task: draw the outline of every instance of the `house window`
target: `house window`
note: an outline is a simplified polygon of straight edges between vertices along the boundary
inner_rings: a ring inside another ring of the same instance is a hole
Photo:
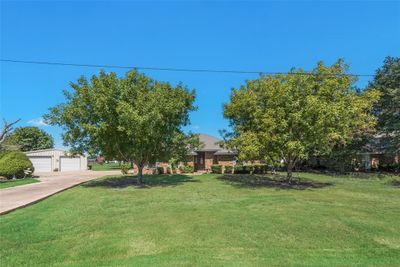
[[[203,164],[203,157],[200,157],[200,164]]]

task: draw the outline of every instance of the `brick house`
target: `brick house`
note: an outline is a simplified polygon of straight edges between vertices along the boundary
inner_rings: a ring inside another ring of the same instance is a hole
[[[364,146],[362,154],[360,152],[361,160],[361,167],[366,170],[378,169],[382,166],[389,164],[400,163],[400,156],[399,151],[397,152],[389,151],[388,148],[390,145],[392,138],[384,134],[377,134]]]
[[[191,152],[188,156],[187,161],[188,165],[194,166],[194,171],[201,171],[210,170],[212,164],[219,164],[224,166],[229,165],[234,165],[236,159],[237,153],[234,151],[227,150],[220,147],[218,143],[222,141],[222,140],[212,136],[205,134],[200,134],[199,137],[200,141],[204,144],[203,148]]]

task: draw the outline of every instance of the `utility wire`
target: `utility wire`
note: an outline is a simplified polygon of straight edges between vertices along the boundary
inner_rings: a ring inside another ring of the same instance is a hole
[[[177,68],[152,67],[134,66],[111,65],[95,64],[87,64],[71,63],[59,62],[37,61],[18,60],[10,59],[0,59],[1,62],[18,63],[26,64],[47,65],[65,66],[82,67],[106,68],[125,69],[133,69],[161,71],[182,72],[191,72],[214,73],[220,73],[243,74],[254,74],[277,75],[281,74],[286,75],[316,75],[315,73],[309,72],[303,72],[299,73],[295,72],[276,72],[254,71],[228,70],[206,69]],[[330,76],[341,76],[366,77],[374,77],[374,74],[330,74],[319,74],[317,75]],[[398,76],[397,74],[393,74],[394,76]]]

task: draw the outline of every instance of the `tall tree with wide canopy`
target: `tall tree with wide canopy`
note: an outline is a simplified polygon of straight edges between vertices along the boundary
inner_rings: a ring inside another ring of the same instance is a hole
[[[400,153],[400,57],[386,57],[383,66],[377,70],[373,81],[369,83],[367,90],[373,89],[380,91],[382,95],[379,101],[374,105],[374,111],[378,118],[378,123],[377,127],[379,132],[386,134],[386,138],[388,145],[388,150],[395,153]]]
[[[277,161],[283,160],[287,168],[287,176],[289,183],[292,178],[292,170],[298,161],[307,158],[311,155],[328,155],[336,144],[348,144],[357,132],[367,130],[374,127],[375,119],[371,112],[372,106],[379,98],[379,94],[374,89],[358,95],[352,88],[355,78],[346,74],[348,68],[341,59],[334,64],[328,67],[321,62],[310,72],[305,72],[301,69],[296,70],[292,69],[289,74],[270,76],[262,76],[257,79],[248,81],[238,89],[233,89],[229,103],[224,105],[224,116],[229,119],[232,130],[228,135],[227,146],[238,150],[240,159],[244,160],[263,159]]]
[[[5,140],[5,145],[12,146],[16,147],[22,151],[29,151],[36,150],[54,148],[54,141],[52,136],[41,129],[37,127],[19,127],[14,130]]]
[[[182,127],[189,124],[189,112],[195,110],[193,103],[195,98],[195,92],[189,90],[181,84],[174,86],[168,83],[156,81],[134,70],[128,72],[124,77],[119,78],[116,73],[106,73],[102,70],[98,76],[93,76],[89,81],[82,76],[76,83],[71,83],[72,91],[65,91],[66,102],[50,109],[50,113],[45,116],[46,121],[54,125],[61,125],[65,131],[63,138],[66,145],[71,146],[72,150],[79,151],[99,150],[107,158],[115,158],[127,161],[134,161],[138,167],[138,182],[142,183],[142,170],[146,164],[164,160],[171,156],[176,155],[176,148],[184,135]]]

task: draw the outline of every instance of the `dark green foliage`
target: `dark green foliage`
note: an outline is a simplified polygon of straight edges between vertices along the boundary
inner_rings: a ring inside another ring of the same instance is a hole
[[[253,168],[251,165],[235,165],[234,168],[234,173],[237,174],[250,174],[252,172]]]
[[[3,155],[0,159],[0,176],[4,176],[9,179],[14,177],[17,178],[22,178],[25,176],[24,171],[25,170],[29,169],[34,172],[34,167],[29,159],[24,153],[16,151],[12,151],[14,152],[9,152]]]
[[[239,174],[244,173],[243,170],[243,165],[235,165],[234,168],[234,172],[235,174]]]
[[[128,174],[128,172],[131,166],[129,163],[125,163],[121,164],[121,173],[124,174]]]
[[[221,174],[222,172],[222,165],[214,164],[215,165],[211,165],[211,172],[214,173]]]
[[[157,174],[164,174],[164,167],[160,167],[162,166],[158,167],[157,168]]]
[[[233,171],[233,166],[229,165],[226,165],[224,168],[224,173],[231,174]]]
[[[267,173],[268,167],[268,165],[264,164],[256,164],[258,165],[253,165],[253,173],[256,174],[263,174]]]
[[[20,127],[15,129],[10,136],[6,138],[5,144],[10,146],[14,146],[18,147],[22,151],[29,151],[36,150],[54,148],[54,142],[52,136],[44,131],[37,127]]]
[[[382,132],[387,134],[388,150],[396,152],[400,152],[400,57],[386,57],[384,61],[384,65],[376,71],[376,74],[373,81],[368,86],[368,90],[373,89],[377,90],[382,94],[380,100],[374,107],[374,111],[378,119],[378,123],[377,127],[379,132]]]
[[[183,173],[193,173],[194,171],[194,170],[193,166],[187,165],[183,165],[185,166],[182,166],[179,168],[182,174]]]
[[[392,172],[400,172],[400,163],[393,163],[389,164],[386,164],[379,166],[379,170],[381,171]]]

